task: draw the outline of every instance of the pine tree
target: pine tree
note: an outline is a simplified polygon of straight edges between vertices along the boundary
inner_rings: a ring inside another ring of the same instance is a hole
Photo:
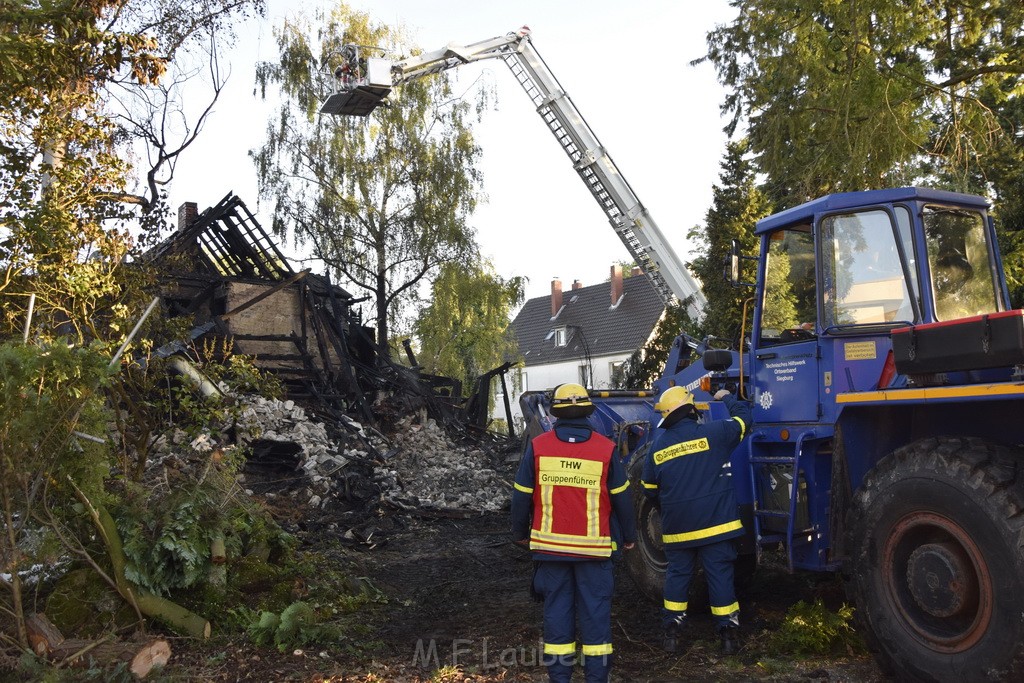
[[[748,146],[745,140],[729,143],[722,161],[719,182],[713,189],[713,204],[707,213],[704,227],[694,227],[689,234],[690,240],[695,243],[697,256],[691,263],[690,269],[700,279],[707,302],[701,326],[703,333],[731,340],[738,340],[741,324],[743,300],[752,295],[752,289],[745,287],[735,287],[725,280],[724,273],[725,261],[733,240],[737,241],[741,254],[752,255],[757,254],[757,241],[754,235],[755,222],[770,213],[770,204],[767,197],[756,185],[754,168],[748,154]],[[755,262],[741,259],[740,280],[753,283],[755,275]]]

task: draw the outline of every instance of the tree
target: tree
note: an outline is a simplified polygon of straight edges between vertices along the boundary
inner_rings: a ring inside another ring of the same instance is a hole
[[[265,97],[267,87],[278,86],[285,101],[268,129],[265,145],[251,153],[257,168],[260,196],[272,203],[274,232],[290,235],[348,283],[369,293],[375,301],[377,341],[382,351],[388,348],[390,325],[415,298],[417,285],[444,264],[458,262],[471,253],[475,241],[466,220],[477,202],[481,177],[476,165],[480,152],[468,127],[469,103],[455,96],[444,73],[407,83],[391,94],[390,106],[381,107],[365,118],[317,117],[326,71],[332,68],[332,57],[346,42],[382,47],[390,54],[409,53],[401,34],[342,4],[328,16],[314,15],[315,30],[304,18],[286,21],[275,33],[280,53],[278,62],[259,65],[257,77]]]
[[[767,196],[756,187],[753,163],[748,154],[748,146],[745,140],[728,143],[719,176],[719,183],[713,187],[713,204],[707,213],[703,229],[699,226],[692,229],[688,236],[695,245],[696,256],[689,267],[700,281],[707,301],[702,322],[703,333],[727,339],[738,339],[741,323],[743,300],[752,295],[752,290],[745,287],[734,287],[723,278],[723,265],[733,240],[737,242],[742,254],[751,255],[757,253],[757,242],[753,231],[755,223],[771,211]],[[741,260],[741,281],[752,282],[755,278],[755,262]]]
[[[1022,144],[1000,123],[1004,113],[1019,105],[1021,79],[1024,74],[1024,5],[1018,2],[969,3],[958,0],[827,2],[820,0],[737,0],[738,19],[709,33],[707,58],[715,65],[722,83],[732,89],[722,108],[731,115],[730,134],[743,121],[760,170],[768,175],[770,195],[787,206],[824,193],[926,181],[965,191],[984,189],[988,159]]]
[[[471,389],[476,377],[516,355],[516,341],[509,329],[510,313],[523,300],[525,281],[524,277],[513,277],[507,280],[494,273],[492,265],[486,261],[475,261],[468,263],[446,263],[432,283],[430,304],[422,310],[414,326],[415,333],[420,343],[418,362],[431,373],[459,379],[463,387]]]
[[[167,0],[48,0],[36,3],[1,3],[0,11],[0,97],[5,103],[0,114],[0,256],[0,326],[9,333],[22,322],[29,295],[36,294],[37,330],[46,334],[45,321],[60,321],[62,333],[70,332],[80,339],[119,335],[126,315],[135,315],[116,300],[125,289],[114,275],[132,244],[126,232],[111,229],[109,221],[138,215],[124,209],[126,203],[152,209],[158,203],[155,197],[143,198],[131,192],[133,168],[128,159],[133,135],[111,111],[120,94],[153,90],[195,35],[208,36],[241,10],[262,7],[262,0],[212,0],[201,3],[178,3]]]

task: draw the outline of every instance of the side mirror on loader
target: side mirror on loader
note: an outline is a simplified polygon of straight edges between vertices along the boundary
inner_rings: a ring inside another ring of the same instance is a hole
[[[755,284],[751,282],[745,282],[741,280],[740,265],[742,260],[747,260],[756,261],[756,257],[742,255],[737,241],[732,239],[730,250],[725,260],[725,270],[724,275],[726,280],[734,287],[741,286],[755,287]]]

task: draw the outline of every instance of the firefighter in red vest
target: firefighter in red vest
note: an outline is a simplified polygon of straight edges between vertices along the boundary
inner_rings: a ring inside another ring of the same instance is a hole
[[[614,454],[614,442],[593,431],[586,418],[595,410],[585,388],[577,384],[561,384],[554,389],[550,412],[557,418],[553,429],[533,439],[524,453],[516,478],[512,501],[512,528],[514,540],[534,551],[535,567],[533,589],[544,598],[543,651],[549,678],[554,683],[570,682],[576,655],[576,621],[578,616],[585,681],[595,683],[608,681],[611,659],[611,601],[613,589],[612,553],[620,547],[631,550],[637,537],[626,469]]]

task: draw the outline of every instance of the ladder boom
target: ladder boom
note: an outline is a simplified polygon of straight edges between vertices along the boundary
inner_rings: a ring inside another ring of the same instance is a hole
[[[341,92],[331,96],[320,110],[324,113],[365,115],[387,96],[390,87],[432,74],[484,59],[499,58],[503,60],[532,101],[538,113],[572,163],[573,167],[601,208],[624,246],[667,304],[675,298],[688,302],[688,312],[696,319],[700,319],[706,301],[699,284],[679,258],[581,114],[532,44],[529,29],[523,26],[519,31],[464,46],[451,44],[444,48],[414,56],[391,65],[390,83],[373,82],[366,79],[346,80]]]

